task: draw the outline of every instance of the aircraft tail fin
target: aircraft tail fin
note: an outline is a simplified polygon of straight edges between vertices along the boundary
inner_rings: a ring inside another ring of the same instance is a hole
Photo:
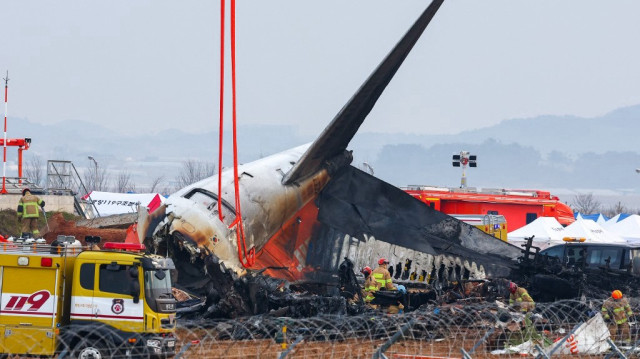
[[[444,0],[433,0],[403,37],[344,106],[291,170],[283,179],[283,184],[289,184],[305,178],[320,170],[324,162],[342,153],[347,147],[349,143],[397,71],[440,7]]]

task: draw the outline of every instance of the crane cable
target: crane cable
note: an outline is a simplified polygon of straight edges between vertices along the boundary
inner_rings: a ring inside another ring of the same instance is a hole
[[[238,254],[238,258],[243,267],[247,268],[253,266],[255,262],[255,247],[247,251],[246,240],[242,218],[239,187],[238,162],[237,147],[237,122],[236,99],[236,72],[235,49],[235,0],[230,0],[230,36],[231,58],[232,86],[232,117],[233,139],[233,158],[234,180],[236,218],[228,228],[236,227]],[[222,220],[221,186],[222,180],[221,172],[222,166],[223,113],[224,87],[224,28],[225,0],[221,0],[221,70],[220,101],[219,166],[218,189],[218,203],[219,215]]]
[[[225,0],[221,0],[221,11],[220,22],[221,24],[220,33],[220,93],[219,112],[219,145],[218,168],[218,204],[217,202],[218,213],[220,221],[223,221],[222,204],[222,172],[223,158],[222,160],[223,152],[223,121],[224,99],[224,63],[225,45],[224,37],[225,19]]]

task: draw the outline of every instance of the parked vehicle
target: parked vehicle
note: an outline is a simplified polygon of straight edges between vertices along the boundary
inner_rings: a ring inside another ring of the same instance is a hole
[[[503,215],[509,225],[509,230],[513,231],[530,223],[539,217],[555,217],[564,227],[575,221],[572,209],[567,205],[561,202],[558,197],[546,191],[534,190],[457,188],[412,185],[404,189],[407,193],[432,207],[434,209],[450,215]]]
[[[640,277],[640,245],[596,243],[580,242],[576,243],[572,242],[567,243],[553,246],[539,252],[546,256],[558,258],[562,264],[569,267],[574,266],[589,269],[605,269],[618,272],[626,272]]]
[[[468,224],[472,225],[486,233],[491,235],[506,242],[508,233],[507,224],[505,217],[501,215],[467,215],[451,214],[451,216]]]
[[[168,357],[174,355],[176,340],[174,336],[176,303],[171,293],[170,271],[174,266],[172,260],[155,255],[145,255],[139,251],[144,250],[144,245],[119,243],[106,243],[103,250],[92,250],[80,246],[80,242],[69,236],[60,236],[52,245],[0,242],[0,354],[49,356],[64,353],[74,358],[149,357]]]

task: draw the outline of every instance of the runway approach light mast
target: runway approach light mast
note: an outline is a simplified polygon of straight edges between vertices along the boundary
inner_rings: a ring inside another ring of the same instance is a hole
[[[452,163],[454,167],[462,167],[462,172],[461,183],[460,188],[467,188],[467,181],[465,171],[467,166],[472,167],[477,167],[477,155],[472,155],[467,151],[462,151],[458,154],[454,154],[452,159]]]

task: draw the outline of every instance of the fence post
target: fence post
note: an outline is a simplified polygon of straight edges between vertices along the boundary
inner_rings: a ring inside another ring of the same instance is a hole
[[[66,355],[67,357],[68,351],[68,349],[67,348],[63,349],[60,353],[57,358],[60,359],[64,359]]]
[[[612,338],[607,338],[606,340],[611,347],[614,352],[622,359],[627,359],[626,355],[620,351],[620,350],[611,339]],[[608,355],[607,357],[609,357]]]
[[[477,342],[475,344],[472,348],[468,353],[469,354],[473,353],[481,344],[485,342],[488,337],[494,332],[495,328],[490,328],[490,330]]]
[[[303,337],[304,336],[300,335],[296,337],[296,339],[289,347],[286,351],[282,352],[279,358],[279,359],[283,359],[293,350],[296,345],[300,343],[303,339]]]
[[[383,357],[383,353],[392,345],[396,342],[413,326],[415,322],[415,318],[413,318],[406,324],[397,332],[386,342],[378,348],[378,350],[373,354],[372,359],[379,359]]]
[[[199,344],[200,341],[198,340],[193,340],[191,341],[181,348],[180,352],[175,356],[175,359],[180,359],[185,352],[194,344]]]
[[[549,359],[549,356],[545,353],[543,348],[538,344],[536,344],[535,347],[536,350],[538,350],[539,355],[535,357],[537,358],[542,357],[546,359]]]

